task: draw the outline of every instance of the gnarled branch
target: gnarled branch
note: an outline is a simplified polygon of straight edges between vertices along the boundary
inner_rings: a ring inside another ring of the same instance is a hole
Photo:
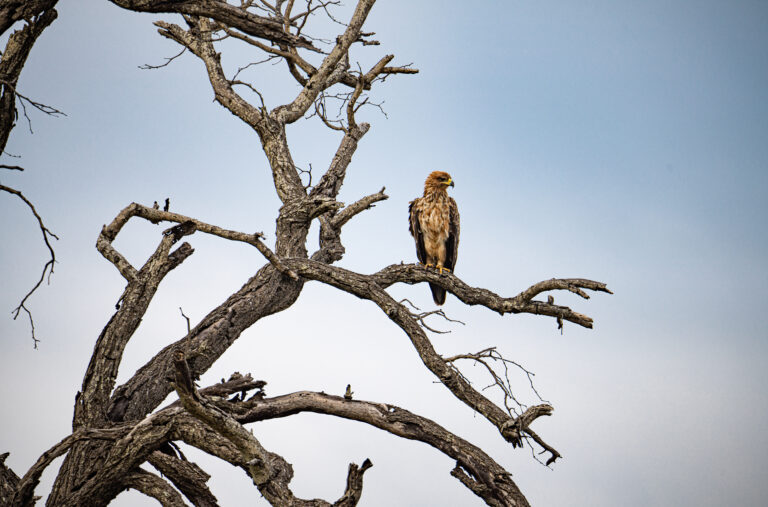
[[[292,469],[284,459],[266,450],[253,435],[234,419],[198,393],[192,381],[189,369],[183,351],[177,351],[174,356],[176,390],[185,409],[208,426],[215,432],[233,444],[240,455],[239,462],[246,464],[248,472],[257,488],[272,505],[329,506],[329,503],[319,500],[302,500],[295,497],[288,486],[292,476]],[[350,468],[347,486],[347,491],[337,505],[354,506],[360,496],[362,485],[362,473],[371,466],[369,462],[359,469],[355,466]]]
[[[139,469],[127,475],[124,479],[124,485],[129,488],[137,490],[147,496],[154,498],[164,507],[187,507],[182,498],[181,494],[166,481],[156,475],[141,469]]]

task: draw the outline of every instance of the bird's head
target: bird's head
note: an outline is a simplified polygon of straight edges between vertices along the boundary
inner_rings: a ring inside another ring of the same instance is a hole
[[[448,186],[452,187],[454,186],[454,182],[450,175],[443,171],[432,171],[427,178],[425,182],[425,192],[440,190],[445,190]]]

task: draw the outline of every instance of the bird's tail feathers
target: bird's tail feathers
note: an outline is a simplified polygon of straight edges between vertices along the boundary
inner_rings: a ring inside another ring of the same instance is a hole
[[[446,293],[445,289],[435,284],[430,283],[429,285],[432,293],[434,302],[438,305],[444,305],[446,298]]]

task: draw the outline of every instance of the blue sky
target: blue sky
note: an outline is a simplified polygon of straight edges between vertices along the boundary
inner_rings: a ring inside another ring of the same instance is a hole
[[[349,203],[386,185],[389,198],[348,225],[343,237],[348,252],[340,265],[363,272],[416,258],[406,226],[407,202],[420,194],[425,176],[434,169],[448,170],[457,182],[453,192],[462,213],[462,239],[456,273],[468,283],[511,296],[544,278],[583,277],[606,282],[615,293],[586,300],[555,293],[556,300],[596,319],[594,331],[567,325],[562,336],[552,321],[534,316],[500,316],[448,299],[446,313],[467,323],[433,339],[438,352],[448,355],[493,346],[535,372],[538,391],[556,407],[553,417],[537,422],[535,430],[565,456],[549,470],[504,443],[494,429],[432,381],[407,340],[373,305],[311,283],[293,308],[255,324],[201,381],[210,384],[238,369],[268,381],[270,396],[305,389],[341,393],[350,382],[361,399],[390,402],[431,418],[483,448],[508,469],[533,505],[762,505],[766,496],[768,401],[766,393],[768,176],[768,5],[760,1],[487,2],[469,9],[466,3],[390,1],[376,4],[366,25],[383,45],[354,53],[364,66],[389,53],[421,70],[417,76],[395,76],[373,92],[388,114],[369,109],[362,118],[372,124],[356,155],[340,199]],[[0,174],[2,183],[23,190],[60,238],[53,281],[31,299],[41,349],[33,352],[26,322],[0,318],[2,397],[17,409],[0,415],[0,452],[11,451],[8,463],[19,473],[68,432],[73,401],[94,343],[123,287],[121,277],[93,248],[99,229],[127,204],[171,198],[172,209],[224,227],[273,235],[277,205],[269,170],[255,134],[215,103],[200,62],[188,54],[162,70],[139,70],[141,63],[157,64],[179,51],[150,24],[156,17],[125,12],[104,1],[63,2],[58,19],[36,45],[18,86],[24,94],[65,111],[68,117],[56,120],[32,113],[34,136],[20,122],[6,148],[27,171]],[[307,415],[252,427],[263,444],[294,463],[297,495],[333,499],[342,492],[347,462],[371,459],[362,505],[481,505],[449,472],[454,465],[427,446],[394,438],[352,423]],[[125,380],[156,351],[184,334],[179,305],[195,322],[237,288],[264,262],[252,249],[196,235],[190,239],[197,252],[166,280],[126,353],[119,380]],[[9,312],[35,280],[46,253],[28,211],[8,195],[0,197],[1,307]],[[288,130],[296,164],[321,170],[331,159],[339,137],[311,119]],[[225,506],[260,498],[245,476],[227,465],[209,463],[212,489]],[[115,245],[136,263],[154,249],[161,226],[130,223]],[[297,91],[278,67],[262,66],[248,75],[273,107]],[[393,287],[392,293],[431,308],[427,287]],[[228,48],[223,60],[231,69],[258,58],[240,48]],[[142,497],[128,493],[115,503],[134,506]],[[522,377],[516,386],[524,399],[535,402]]]

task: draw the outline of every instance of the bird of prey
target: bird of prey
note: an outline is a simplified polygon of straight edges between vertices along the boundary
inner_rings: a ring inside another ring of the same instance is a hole
[[[409,230],[415,241],[418,260],[427,267],[435,267],[441,275],[444,271],[451,272],[454,268],[457,258],[460,228],[460,219],[456,202],[447,193],[447,186],[453,187],[454,183],[450,175],[442,171],[434,171],[426,178],[423,196],[410,202],[409,207]],[[437,285],[429,283],[434,301],[437,305],[441,305],[445,302],[446,296],[445,289]]]

